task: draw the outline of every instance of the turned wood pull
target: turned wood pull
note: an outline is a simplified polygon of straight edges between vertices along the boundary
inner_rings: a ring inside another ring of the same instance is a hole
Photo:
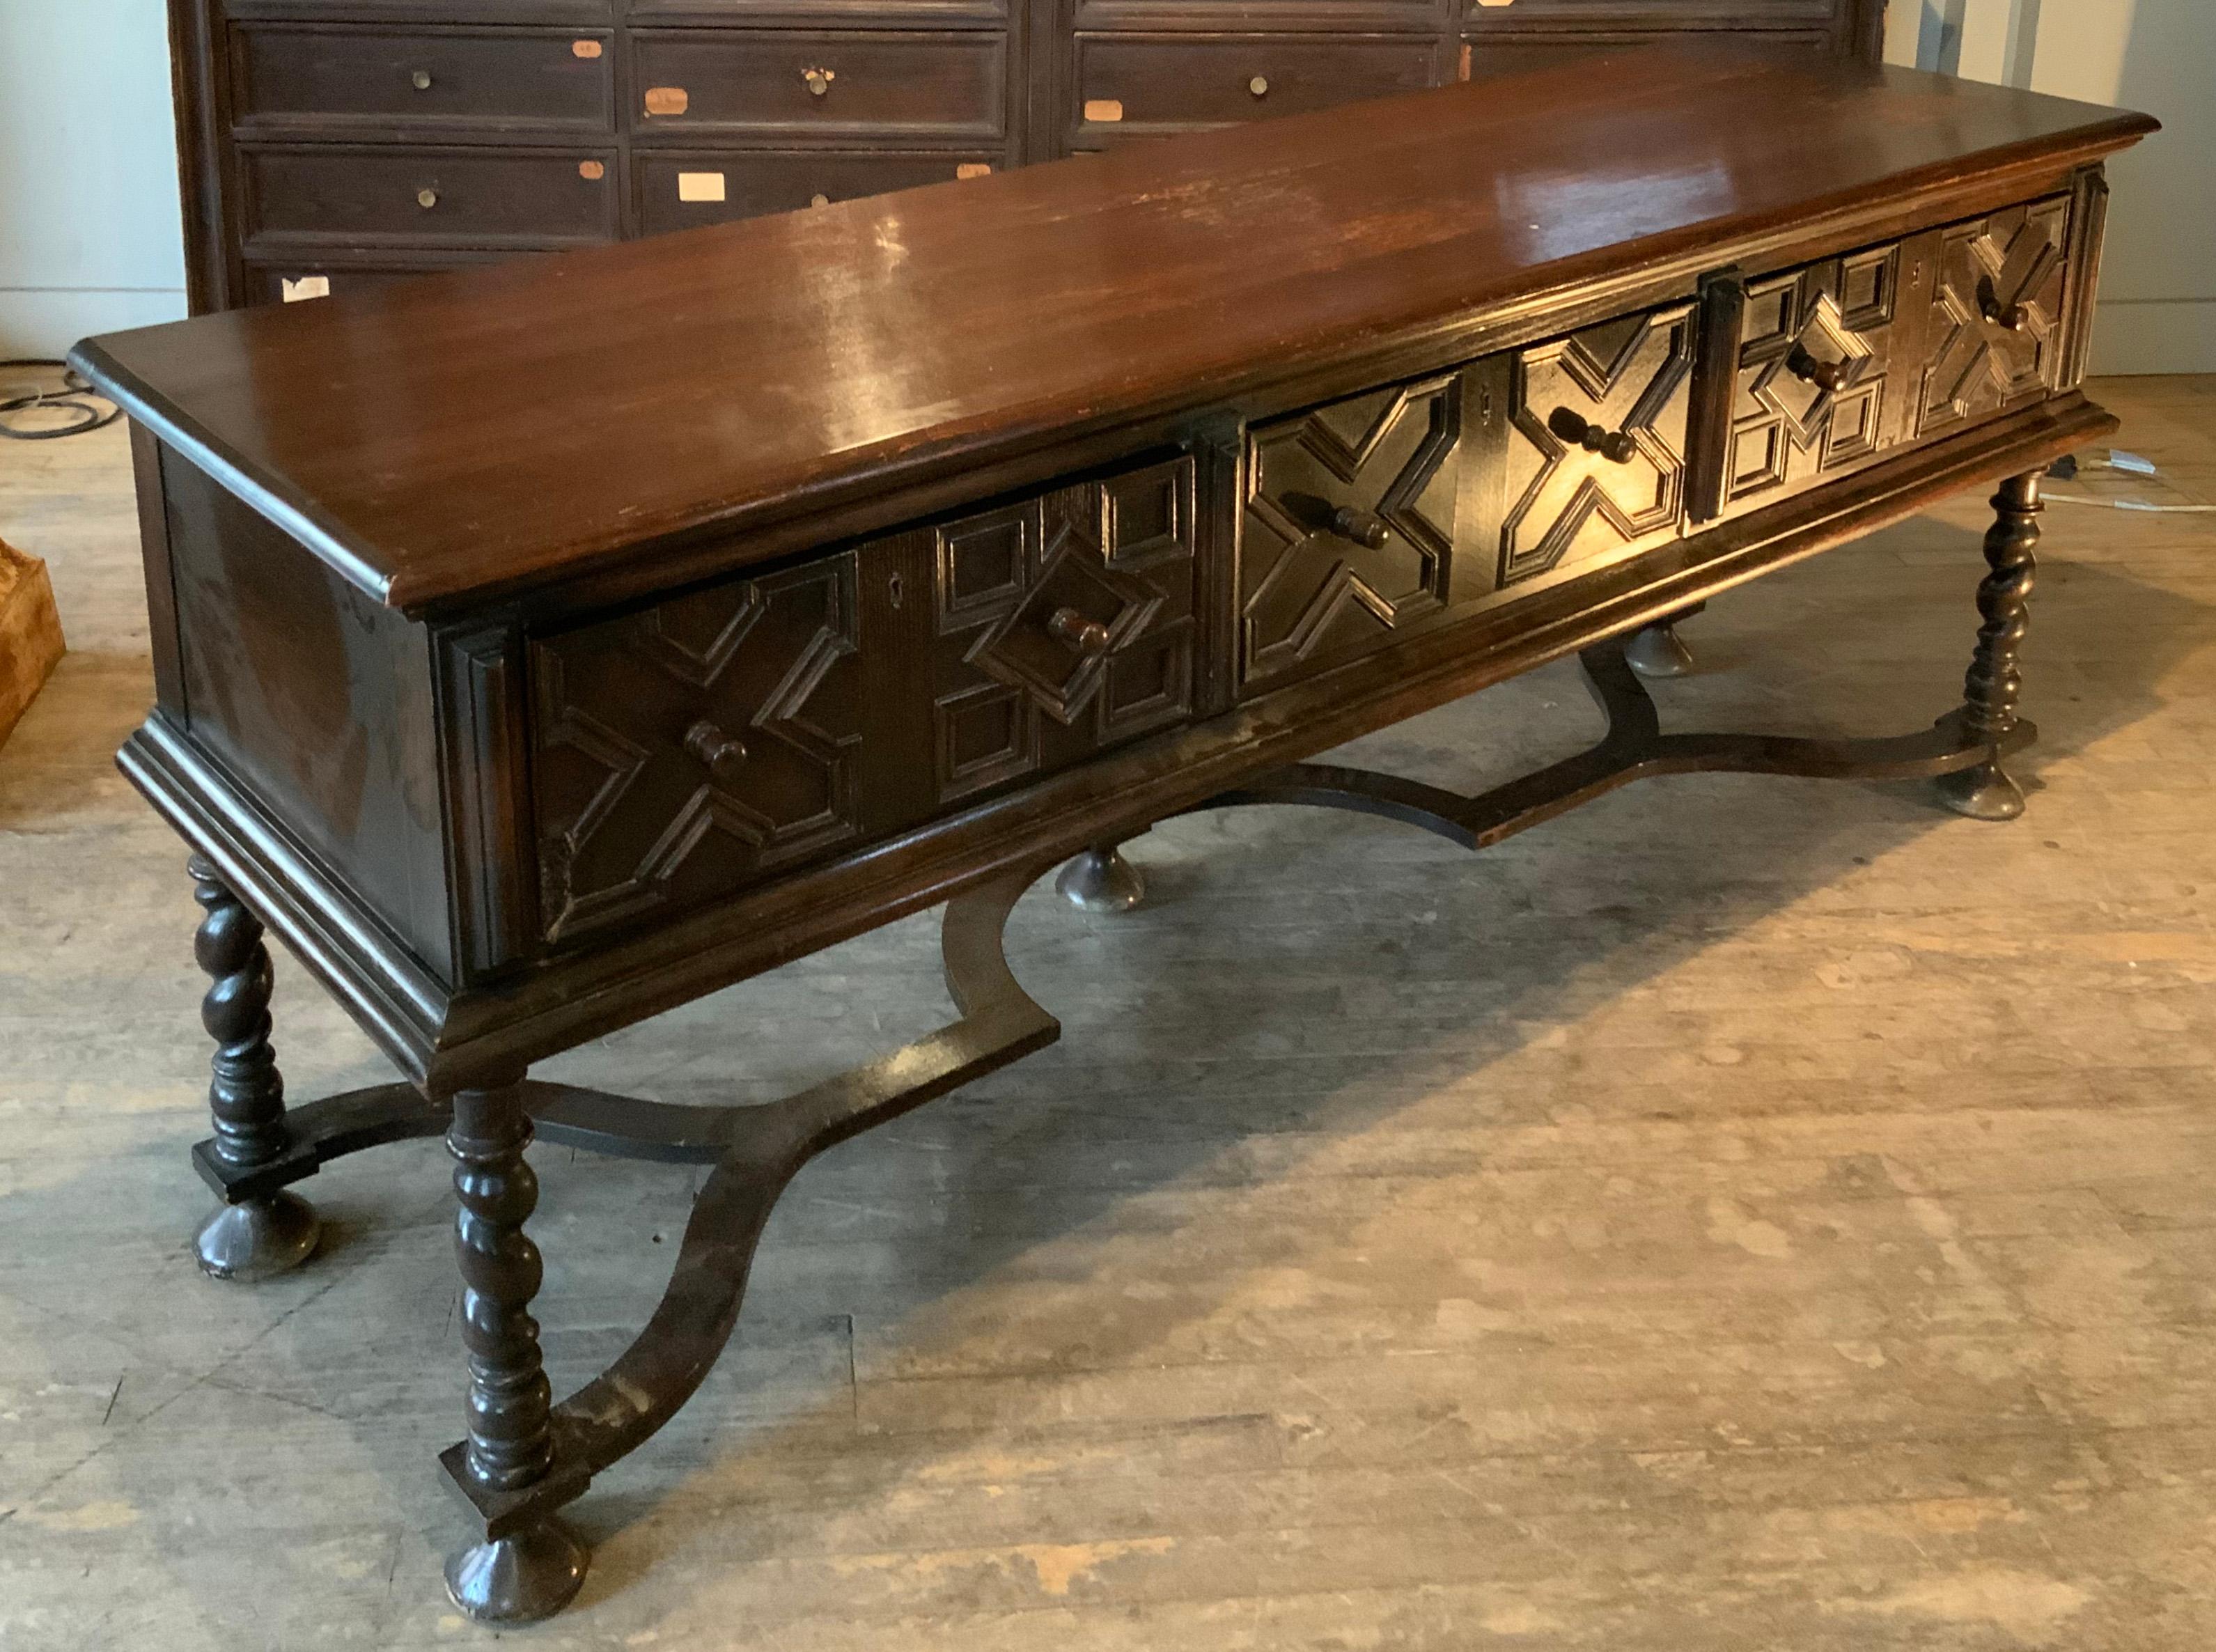
[[[1827,393],[1835,395],[1844,391],[1854,377],[1850,364],[1829,362],[1816,357],[1804,348],[1796,345],[1787,359],[1786,367],[1794,376]]]
[[[434,208],[439,200],[438,191],[434,188],[425,187],[417,191],[416,198],[420,208],[427,211]]]
[[[830,199],[827,194],[821,193],[811,194],[809,204],[811,207],[820,207],[828,206],[830,203]]]
[[[718,778],[729,778],[729,770],[747,759],[748,750],[742,741],[730,737],[711,722],[705,719],[696,721],[686,732],[683,743],[686,750]]]
[[[1609,431],[1600,425],[1590,422],[1567,407],[1557,407],[1548,421],[1548,428],[1559,438],[1619,464],[1628,463],[1637,453],[1635,440],[1625,431]]]
[[[434,77],[428,70],[419,68],[412,71],[410,78],[414,89],[419,92],[430,89],[434,83]]]
[[[1250,79],[1247,89],[1252,96],[1259,99],[1266,96],[1269,90],[1269,82],[1265,77],[1256,75]]]
[[[1085,616],[1073,607],[1065,607],[1056,609],[1047,620],[1047,629],[1055,638],[1086,657],[1098,657],[1109,650],[1111,638],[1108,626]]]
[[[1333,533],[1353,542],[1372,549],[1382,547],[1389,533],[1388,525],[1376,515],[1359,508],[1348,506],[1337,509],[1328,524]]]
[[[811,67],[802,70],[802,77],[811,96],[821,98],[827,96],[832,81],[835,78],[835,72],[830,69],[820,67]]]
[[[1988,297],[1980,305],[1986,320],[2012,332],[2025,333],[2028,331],[2031,317],[2029,307],[2021,302],[2004,305]]]

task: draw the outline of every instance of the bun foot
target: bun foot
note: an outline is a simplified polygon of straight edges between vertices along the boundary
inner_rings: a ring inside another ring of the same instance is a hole
[[[319,1236],[319,1220],[311,1205],[291,1192],[280,1192],[268,1197],[221,1207],[203,1224],[194,1241],[194,1253],[201,1270],[212,1278],[249,1283],[287,1272],[305,1261],[315,1250]]]
[[[1139,904],[1146,891],[1143,878],[1115,847],[1088,848],[1067,863],[1057,876],[1056,889],[1068,903],[1089,913],[1116,913],[1128,911]]]
[[[589,1550],[557,1521],[550,1519],[518,1532],[470,1546],[448,1558],[444,1569],[447,1592],[457,1606],[474,1621],[496,1624],[519,1624],[540,1620],[557,1613],[577,1594],[588,1569]]]
[[[1694,668],[1694,657],[1671,623],[1664,622],[1646,627],[1632,634],[1624,645],[1625,660],[1642,676],[1658,679],[1676,678],[1689,675]]]
[[[1976,767],[1939,776],[1934,782],[1942,802],[1953,811],[1973,819],[1997,822],[2016,819],[2026,811],[2025,798],[2016,782],[1995,763],[1989,761]]]

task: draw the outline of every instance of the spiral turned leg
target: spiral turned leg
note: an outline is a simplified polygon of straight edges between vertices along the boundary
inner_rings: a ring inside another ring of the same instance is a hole
[[[2034,583],[2036,547],[2040,539],[2041,472],[2034,472],[2004,481],[1992,502],[1997,519],[1985,538],[1984,552],[1991,570],[1978,589],[1978,603],[1983,621],[1965,683],[1965,716],[1973,737],[1997,743],[2014,728],[2022,682],[2016,656],[2028,627],[2028,600]],[[2026,804],[2019,786],[2000,767],[1997,751],[1977,767],[1940,777],[1936,783],[1946,806],[1970,817],[1996,822],[2022,816]]]
[[[1083,910],[1098,913],[1121,913],[1136,908],[1144,897],[1145,884],[1142,874],[1122,854],[1117,844],[1090,847],[1065,864],[1057,878],[1056,888],[1066,901]]]
[[[543,1279],[539,1251],[522,1230],[538,1200],[538,1181],[524,1155],[532,1136],[518,1074],[514,1082],[457,1094],[448,1138],[457,1198],[456,1254],[464,1285],[460,1317],[469,1376],[465,1474],[487,1490],[514,1490],[544,1477],[553,1462],[550,1385],[543,1368],[536,1322],[527,1310]],[[586,1572],[588,1550],[551,1517],[451,1556],[445,1569],[448,1593],[464,1612],[480,1621],[506,1624],[550,1617],[576,1595]]]
[[[209,1096],[214,1133],[211,1151],[227,1164],[250,1168],[278,1156],[287,1144],[282,1080],[269,1039],[273,971],[262,924],[222,881],[213,863],[196,854],[188,863],[204,917],[194,935],[197,964],[213,981],[202,1002],[202,1025],[216,1043]],[[222,1206],[199,1230],[193,1249],[202,1269],[214,1278],[250,1281],[285,1272],[305,1261],[317,1246],[319,1222],[309,1204],[288,1191]]]

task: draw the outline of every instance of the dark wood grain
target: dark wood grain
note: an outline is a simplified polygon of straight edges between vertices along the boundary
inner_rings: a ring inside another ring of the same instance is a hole
[[[1041,169],[310,304],[92,341],[77,360],[140,416],[252,496],[366,590],[403,608],[454,602],[637,558],[660,538],[772,521],[1093,431],[1136,428],[1203,401],[1268,403],[1328,348],[1381,355],[1550,290],[1750,255],[1783,224],[1940,203],[1970,180],[1991,194],[2112,151],[2151,128],[2146,118],[1905,71],[1663,47],[1480,86],[1456,87]]]

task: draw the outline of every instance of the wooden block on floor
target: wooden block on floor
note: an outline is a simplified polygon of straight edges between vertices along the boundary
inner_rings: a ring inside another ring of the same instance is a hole
[[[62,657],[65,646],[45,563],[0,541],[0,745],[3,745],[20,718]]]

